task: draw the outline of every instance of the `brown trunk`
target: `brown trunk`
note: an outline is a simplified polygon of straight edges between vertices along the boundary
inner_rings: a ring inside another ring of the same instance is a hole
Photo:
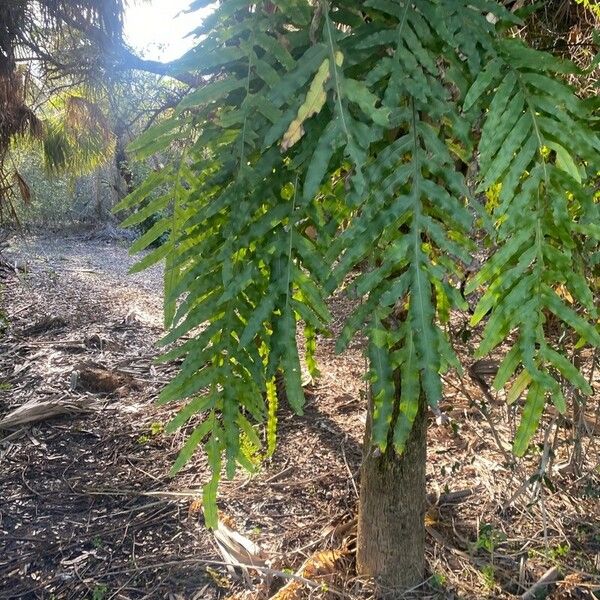
[[[114,161],[116,166],[117,176],[117,188],[119,196],[118,201],[135,190],[134,189],[133,174],[130,168],[129,162],[126,150],[127,143],[125,137],[124,127],[121,123],[115,127],[116,145]]]
[[[357,566],[359,574],[374,577],[383,588],[401,591],[419,584],[424,579],[425,563],[425,537],[424,518],[426,507],[426,408],[423,400],[404,451],[399,457],[390,443],[384,455],[373,449],[370,443],[372,406],[369,406],[360,484],[357,551]]]

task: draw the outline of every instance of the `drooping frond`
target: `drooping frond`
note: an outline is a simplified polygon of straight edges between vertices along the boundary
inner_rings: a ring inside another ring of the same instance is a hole
[[[479,145],[480,191],[496,186],[499,191],[498,201],[492,213],[496,223],[496,241],[498,249],[470,282],[467,292],[481,285],[488,286],[471,320],[473,326],[489,314],[478,354],[484,355],[490,352],[514,330],[518,332],[516,341],[500,367],[494,386],[502,388],[521,367],[509,397],[514,401],[527,390],[524,412],[513,449],[519,455],[524,453],[538,425],[547,395],[561,413],[566,407],[560,383],[562,377],[586,394],[592,393],[590,386],[563,352],[548,341],[548,324],[556,320],[586,343],[600,346],[600,336],[596,323],[598,317],[596,301],[584,275],[584,240],[600,240],[598,203],[594,201],[594,180],[600,168],[600,139],[591,127],[593,103],[580,100],[557,75],[576,71],[572,65],[531,49],[517,40],[505,40],[498,44],[498,53],[474,83],[467,97],[468,105],[479,102],[486,110]]]
[[[256,425],[266,422],[267,452],[273,452],[278,409],[284,398],[275,382],[283,374],[287,403],[301,413],[303,398],[297,334],[305,332],[307,368],[314,374],[314,336],[328,325],[327,295],[345,284],[352,269],[362,268],[347,290],[362,302],[346,322],[337,345],[341,351],[360,329],[367,334],[373,404],[373,442],[383,451],[402,452],[423,395],[435,411],[441,396],[440,372],[459,365],[443,329],[451,310],[465,306],[457,287],[463,264],[471,262],[473,220],[487,220],[466,182],[463,167],[477,157],[482,187],[502,185],[500,204],[494,213],[498,251],[471,285],[491,284],[476,319],[492,310],[481,352],[487,352],[513,329],[520,329],[522,338],[509,360],[509,377],[521,363],[533,382],[515,449],[521,453],[537,423],[546,392],[557,390],[548,368],[580,381],[559,354],[542,345],[545,310],[554,312],[585,339],[594,342],[596,335],[580,315],[593,307],[578,270],[565,274],[566,265],[577,265],[578,237],[595,236],[593,205],[582,181],[596,159],[597,139],[584,128],[587,107],[550,73],[564,63],[497,36],[498,24],[516,21],[503,7],[487,0],[384,0],[320,2],[295,1],[222,3],[195,33],[203,40],[180,64],[198,75],[204,83],[182,100],[172,116],[145,133],[132,147],[142,158],[169,146],[180,158],[151,178],[120,205],[122,209],[139,206],[151,189],[170,189],[125,220],[130,226],[159,210],[171,208],[131,249],[138,252],[167,232],[168,242],[143,257],[138,268],[166,259],[165,316],[169,331],[162,343],[172,344],[163,359],[183,358],[180,371],[163,392],[161,400],[184,402],[168,429],[173,430],[194,419],[195,427],[174,467],[180,469],[200,443],[205,447],[214,475],[204,489],[208,523],[216,524],[215,494],[223,460],[231,477],[237,464],[253,468],[240,437],[256,437]],[[567,287],[579,306],[566,308],[560,285]],[[549,96],[559,98],[561,107],[551,111]],[[537,261],[556,265],[545,273]],[[569,142],[562,141],[566,128],[572,126]],[[481,139],[472,132],[483,121]]]
[[[23,70],[17,70],[4,76],[0,75],[0,221],[5,211],[14,214],[12,203],[19,194],[26,201],[27,197],[22,195],[23,187],[17,184],[21,179],[12,177],[13,169],[4,167],[11,139],[28,137],[39,139],[43,133],[43,127],[41,121],[26,104],[26,93],[27,79]]]
[[[180,374],[163,390],[161,401],[189,399],[167,429],[174,430],[202,411],[206,417],[182,452],[184,457],[203,441],[213,468],[213,480],[205,487],[207,506],[212,506],[220,473],[221,455],[225,455],[227,475],[232,476],[238,463],[251,470],[252,464],[239,440],[241,435],[257,437],[253,426],[267,419],[270,424],[268,443],[272,452],[277,401],[273,379],[280,370],[284,375],[286,400],[296,412],[301,412],[304,400],[296,338],[298,319],[304,320],[309,339],[322,328],[330,315],[316,283],[328,274],[320,254],[304,231],[314,221],[303,197],[298,169],[280,150],[275,141],[265,149],[265,132],[282,117],[283,101],[306,83],[319,64],[302,74],[292,70],[295,64],[289,49],[295,44],[305,48],[307,40],[292,41],[286,46],[267,30],[277,29],[266,12],[240,9],[234,18],[227,15],[231,7],[225,3],[213,18],[229,19],[233,29],[221,40],[209,35],[198,50],[198,71],[210,63],[213,74],[207,84],[184,99],[173,116],[145,134],[133,146],[142,156],[174,142],[184,133],[188,144],[179,163],[157,174],[149,186],[169,184],[172,192],[154,202],[148,211],[172,204],[172,215],[159,221],[132,250],[139,250],[168,230],[168,241],[142,261],[141,267],[166,256],[165,303],[166,324],[173,328],[163,341],[166,345],[192,333],[192,338],[167,353],[166,357],[184,356]],[[135,205],[145,194],[143,186],[124,202],[123,207]],[[133,224],[144,218],[144,210],[131,216],[125,224]],[[206,518],[214,525],[214,512],[209,511]]]

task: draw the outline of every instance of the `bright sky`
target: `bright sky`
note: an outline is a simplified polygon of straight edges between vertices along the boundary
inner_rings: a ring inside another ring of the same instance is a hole
[[[130,0],[125,16],[125,34],[128,41],[143,58],[167,62],[175,59],[194,46],[193,37],[184,37],[191,31],[200,25],[202,16],[208,11],[198,11],[186,14],[181,14],[190,4],[192,0],[154,0],[148,1]]]

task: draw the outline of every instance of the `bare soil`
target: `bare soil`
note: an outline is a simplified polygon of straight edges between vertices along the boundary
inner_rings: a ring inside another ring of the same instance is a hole
[[[178,406],[157,406],[156,395],[178,367],[155,364],[156,342],[163,333],[161,314],[162,273],[159,267],[134,276],[126,273],[134,262],[123,243],[84,239],[73,236],[15,239],[8,256],[27,270],[2,272],[0,330],[0,418],[29,401],[61,400],[87,408],[0,432],[0,599],[168,599],[269,598],[287,579],[250,571],[248,576],[225,567],[212,533],[205,528],[198,501],[208,471],[199,453],[175,479],[168,472],[189,430],[167,437],[161,428]],[[546,598],[600,599],[600,484],[598,438],[599,383],[592,356],[585,356],[596,393],[588,402],[588,429],[582,439],[582,458],[577,470],[571,462],[573,427],[571,419],[550,413],[539,433],[539,449],[524,461],[514,462],[508,451],[518,416],[517,407],[507,408],[503,394],[489,398],[469,376],[447,375],[442,418],[431,415],[428,475],[430,509],[427,516],[429,577],[421,587],[402,597],[451,599],[518,598],[552,567],[557,581]],[[220,486],[220,513],[229,526],[261,547],[272,570],[293,573],[314,551],[351,546],[365,415],[365,362],[360,339],[342,356],[334,355],[332,339],[321,339],[319,347],[320,379],[307,387],[307,410],[301,418],[282,408],[277,452],[252,478],[242,472]],[[324,586],[286,592],[286,598],[372,598],[378,594],[372,582],[354,577],[351,553],[338,574]],[[450,322],[465,369],[470,365],[476,337],[468,337],[465,316]],[[340,296],[331,302],[337,331],[353,304]]]

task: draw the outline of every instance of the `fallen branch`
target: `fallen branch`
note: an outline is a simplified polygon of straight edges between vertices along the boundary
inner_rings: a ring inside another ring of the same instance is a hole
[[[60,415],[81,413],[91,411],[89,405],[94,399],[85,398],[80,400],[72,400],[68,401],[60,400],[36,401],[30,401],[7,414],[0,422],[0,429],[10,429],[32,423],[46,420]]]
[[[557,567],[552,567],[546,571],[534,585],[529,588],[526,592],[521,595],[521,600],[534,600],[538,597],[538,593],[544,588],[557,582],[557,581],[563,577]]]
[[[189,498],[196,498],[202,494],[202,488],[195,490],[167,491],[144,491],[133,489],[100,489],[96,490],[92,489],[87,489],[75,490],[79,493],[87,495],[108,496],[149,496],[180,499]]]

